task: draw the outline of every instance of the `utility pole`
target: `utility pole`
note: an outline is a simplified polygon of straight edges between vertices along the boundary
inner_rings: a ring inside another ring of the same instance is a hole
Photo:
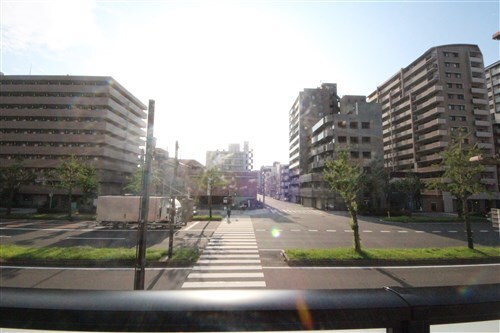
[[[137,237],[138,237],[137,243],[136,258],[134,281],[134,290],[144,290],[145,272],[146,250],[147,217],[149,210],[149,184],[153,151],[154,110],[155,102],[154,100],[149,100],[148,114],[147,133],[145,159],[145,165],[143,170],[142,185],[142,195],[140,207],[140,217]]]
[[[173,254],[173,248],[174,228],[174,222],[176,214],[175,198],[176,197],[172,195],[172,190],[171,193],[171,207],[170,212],[169,235],[168,258],[171,259]],[[176,175],[177,177],[178,159],[178,150],[179,148],[178,141],[176,141],[175,146],[175,155],[174,170],[171,188],[175,185]]]

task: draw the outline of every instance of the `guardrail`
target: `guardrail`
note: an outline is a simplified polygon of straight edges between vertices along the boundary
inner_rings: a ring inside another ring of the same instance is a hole
[[[0,288],[0,328],[57,330],[116,331],[183,331],[187,332],[242,331],[319,330],[374,328],[387,328],[387,332],[429,332],[430,325],[492,320],[500,319],[500,284],[486,285],[406,288],[397,287],[378,289],[347,290],[233,290],[106,291]]]

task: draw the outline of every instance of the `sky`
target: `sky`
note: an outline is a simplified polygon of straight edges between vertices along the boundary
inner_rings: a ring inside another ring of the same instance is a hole
[[[481,48],[486,66],[500,59],[499,43],[490,37],[500,29],[500,1],[258,1],[174,1],[66,0],[60,1],[38,0],[0,0],[0,71],[7,75],[78,75],[111,76],[147,106],[150,99],[155,100],[155,135],[158,147],[168,149],[173,157],[176,139],[180,145],[179,156],[185,159],[195,159],[205,165],[206,150],[227,150],[229,144],[248,141],[254,152],[254,170],[274,162],[288,163],[288,113],[295,99],[304,88],[317,88],[323,83],[337,83],[339,95],[368,95],[391,76],[434,46],[459,43],[476,44]]]

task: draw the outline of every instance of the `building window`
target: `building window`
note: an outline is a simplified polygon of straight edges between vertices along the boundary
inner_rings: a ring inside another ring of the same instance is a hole
[[[455,73],[455,78],[461,78],[461,73]]]
[[[357,129],[358,127],[358,122],[353,122],[355,121],[351,122],[350,123],[350,128],[353,129]]]
[[[372,153],[369,151],[364,151],[363,154],[363,158],[372,158]]]
[[[357,151],[350,151],[350,157],[353,158],[359,158],[359,152]]]
[[[454,99],[454,94],[448,94],[448,99]]]
[[[338,121],[338,122],[337,124],[339,128],[346,128],[346,121]]]
[[[338,142],[341,143],[346,143],[347,141],[347,140],[346,136],[339,136],[338,138]]]
[[[447,88],[453,88],[453,84],[451,83],[447,83]]]
[[[456,84],[456,88],[459,89],[463,89],[463,84]]]
[[[457,99],[462,100],[464,100],[464,95],[462,94],[457,94]]]
[[[362,128],[365,129],[369,129],[370,127],[370,123],[368,122],[362,122]]]
[[[369,137],[362,137],[362,143],[371,143],[371,138]]]
[[[357,144],[359,142],[358,137],[350,137],[350,143],[355,144]]]

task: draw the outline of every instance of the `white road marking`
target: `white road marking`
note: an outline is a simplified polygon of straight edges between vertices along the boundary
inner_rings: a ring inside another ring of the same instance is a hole
[[[184,282],[182,288],[212,288],[210,289],[217,288],[243,288],[262,287],[266,287],[265,281],[216,281],[210,282],[204,281],[206,282]]]
[[[200,265],[201,266],[196,266],[192,267],[193,271],[200,271],[221,270],[261,270],[263,266],[259,265],[249,265],[243,266],[244,265],[235,266],[237,265],[232,266],[228,265],[217,265],[219,266],[214,265],[210,265],[206,266]],[[261,260],[257,260],[258,263]]]
[[[193,273],[189,274],[188,278],[193,279],[199,278],[203,279],[205,278],[209,279],[216,278],[263,278],[264,274],[261,272],[256,273],[254,272],[246,272],[244,273]]]
[[[387,230],[382,230],[379,232],[384,233],[391,233],[391,231]]]
[[[406,230],[399,230],[396,232],[401,233],[408,233],[408,231]]]
[[[336,232],[336,230],[326,230],[326,232]]]
[[[187,231],[191,229],[198,224],[199,224],[199,221],[194,223],[188,227],[183,229],[182,231]]]
[[[122,238],[104,237],[68,237],[65,239],[80,240],[124,240],[128,238]]]
[[[1,235],[0,234],[0,238],[10,238],[13,236]]]
[[[298,229],[292,229],[290,231],[295,232],[299,232],[302,230]]]
[[[364,233],[372,233],[372,231],[370,230],[363,230]]]
[[[312,232],[316,232],[319,230],[314,229],[310,229],[307,231]]]
[[[245,264],[243,263],[251,264],[260,263],[260,259],[201,259],[197,261],[197,264]],[[228,266],[231,267],[235,267],[233,266]]]
[[[441,233],[441,231],[432,231],[432,233]]]

